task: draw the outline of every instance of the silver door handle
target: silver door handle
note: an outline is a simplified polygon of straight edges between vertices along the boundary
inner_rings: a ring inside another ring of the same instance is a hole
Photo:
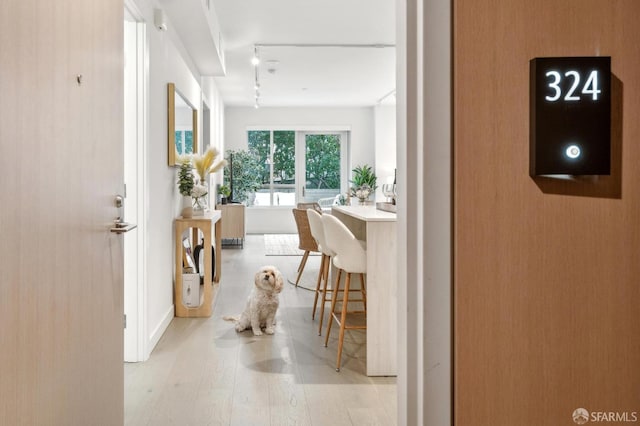
[[[110,228],[110,232],[120,234],[128,232],[136,228],[138,226],[135,224],[131,224],[121,221],[119,218],[114,221],[114,226]]]

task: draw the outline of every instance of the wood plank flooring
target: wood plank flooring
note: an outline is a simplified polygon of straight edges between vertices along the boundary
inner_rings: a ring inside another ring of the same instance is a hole
[[[318,316],[313,322],[311,316],[314,292],[292,285],[286,280],[294,281],[301,256],[265,256],[263,235],[248,235],[243,249],[233,248],[223,250],[222,278],[212,317],[195,319],[175,318],[146,363],[125,364],[125,425],[181,426],[236,425],[241,426],[260,425],[375,425],[388,426],[396,424],[396,377],[373,378],[365,376],[365,331],[346,331],[341,372],[335,372],[338,329],[332,331],[328,347],[324,347],[326,316],[322,336],[317,335]],[[232,323],[222,320],[222,316],[240,314],[253,283],[253,276],[261,265],[272,264],[280,269],[285,277],[285,286],[281,295],[275,335],[254,337],[250,331],[236,334]],[[309,257],[300,285],[314,288],[321,256]]]

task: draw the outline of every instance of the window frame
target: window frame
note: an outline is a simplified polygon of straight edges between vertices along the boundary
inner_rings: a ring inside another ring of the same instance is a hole
[[[245,133],[246,137],[245,141],[248,150],[249,148],[249,132],[261,131],[269,133],[270,157],[269,188],[269,205],[248,206],[252,208],[289,208],[293,207],[304,200],[303,191],[306,182],[305,145],[305,136],[308,134],[340,134],[340,193],[345,193],[348,187],[348,178],[350,159],[351,128],[348,126],[315,126],[311,127],[285,126],[248,126]],[[274,205],[274,189],[275,191],[273,157],[274,135],[278,131],[295,131],[295,184],[280,184],[279,187],[283,185],[289,187],[290,185],[294,187],[295,198],[293,206],[285,205]]]

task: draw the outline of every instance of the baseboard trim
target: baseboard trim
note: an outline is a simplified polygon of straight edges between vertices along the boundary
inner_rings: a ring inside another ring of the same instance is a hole
[[[146,344],[147,352],[145,355],[145,361],[149,358],[151,353],[159,341],[171,322],[174,317],[175,308],[173,303],[166,312],[161,321],[151,334],[147,346]]]

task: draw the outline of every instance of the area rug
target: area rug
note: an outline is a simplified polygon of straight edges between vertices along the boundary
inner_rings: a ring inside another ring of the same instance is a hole
[[[266,256],[302,256],[305,252],[299,249],[298,246],[299,242],[297,234],[264,234],[265,252]]]

